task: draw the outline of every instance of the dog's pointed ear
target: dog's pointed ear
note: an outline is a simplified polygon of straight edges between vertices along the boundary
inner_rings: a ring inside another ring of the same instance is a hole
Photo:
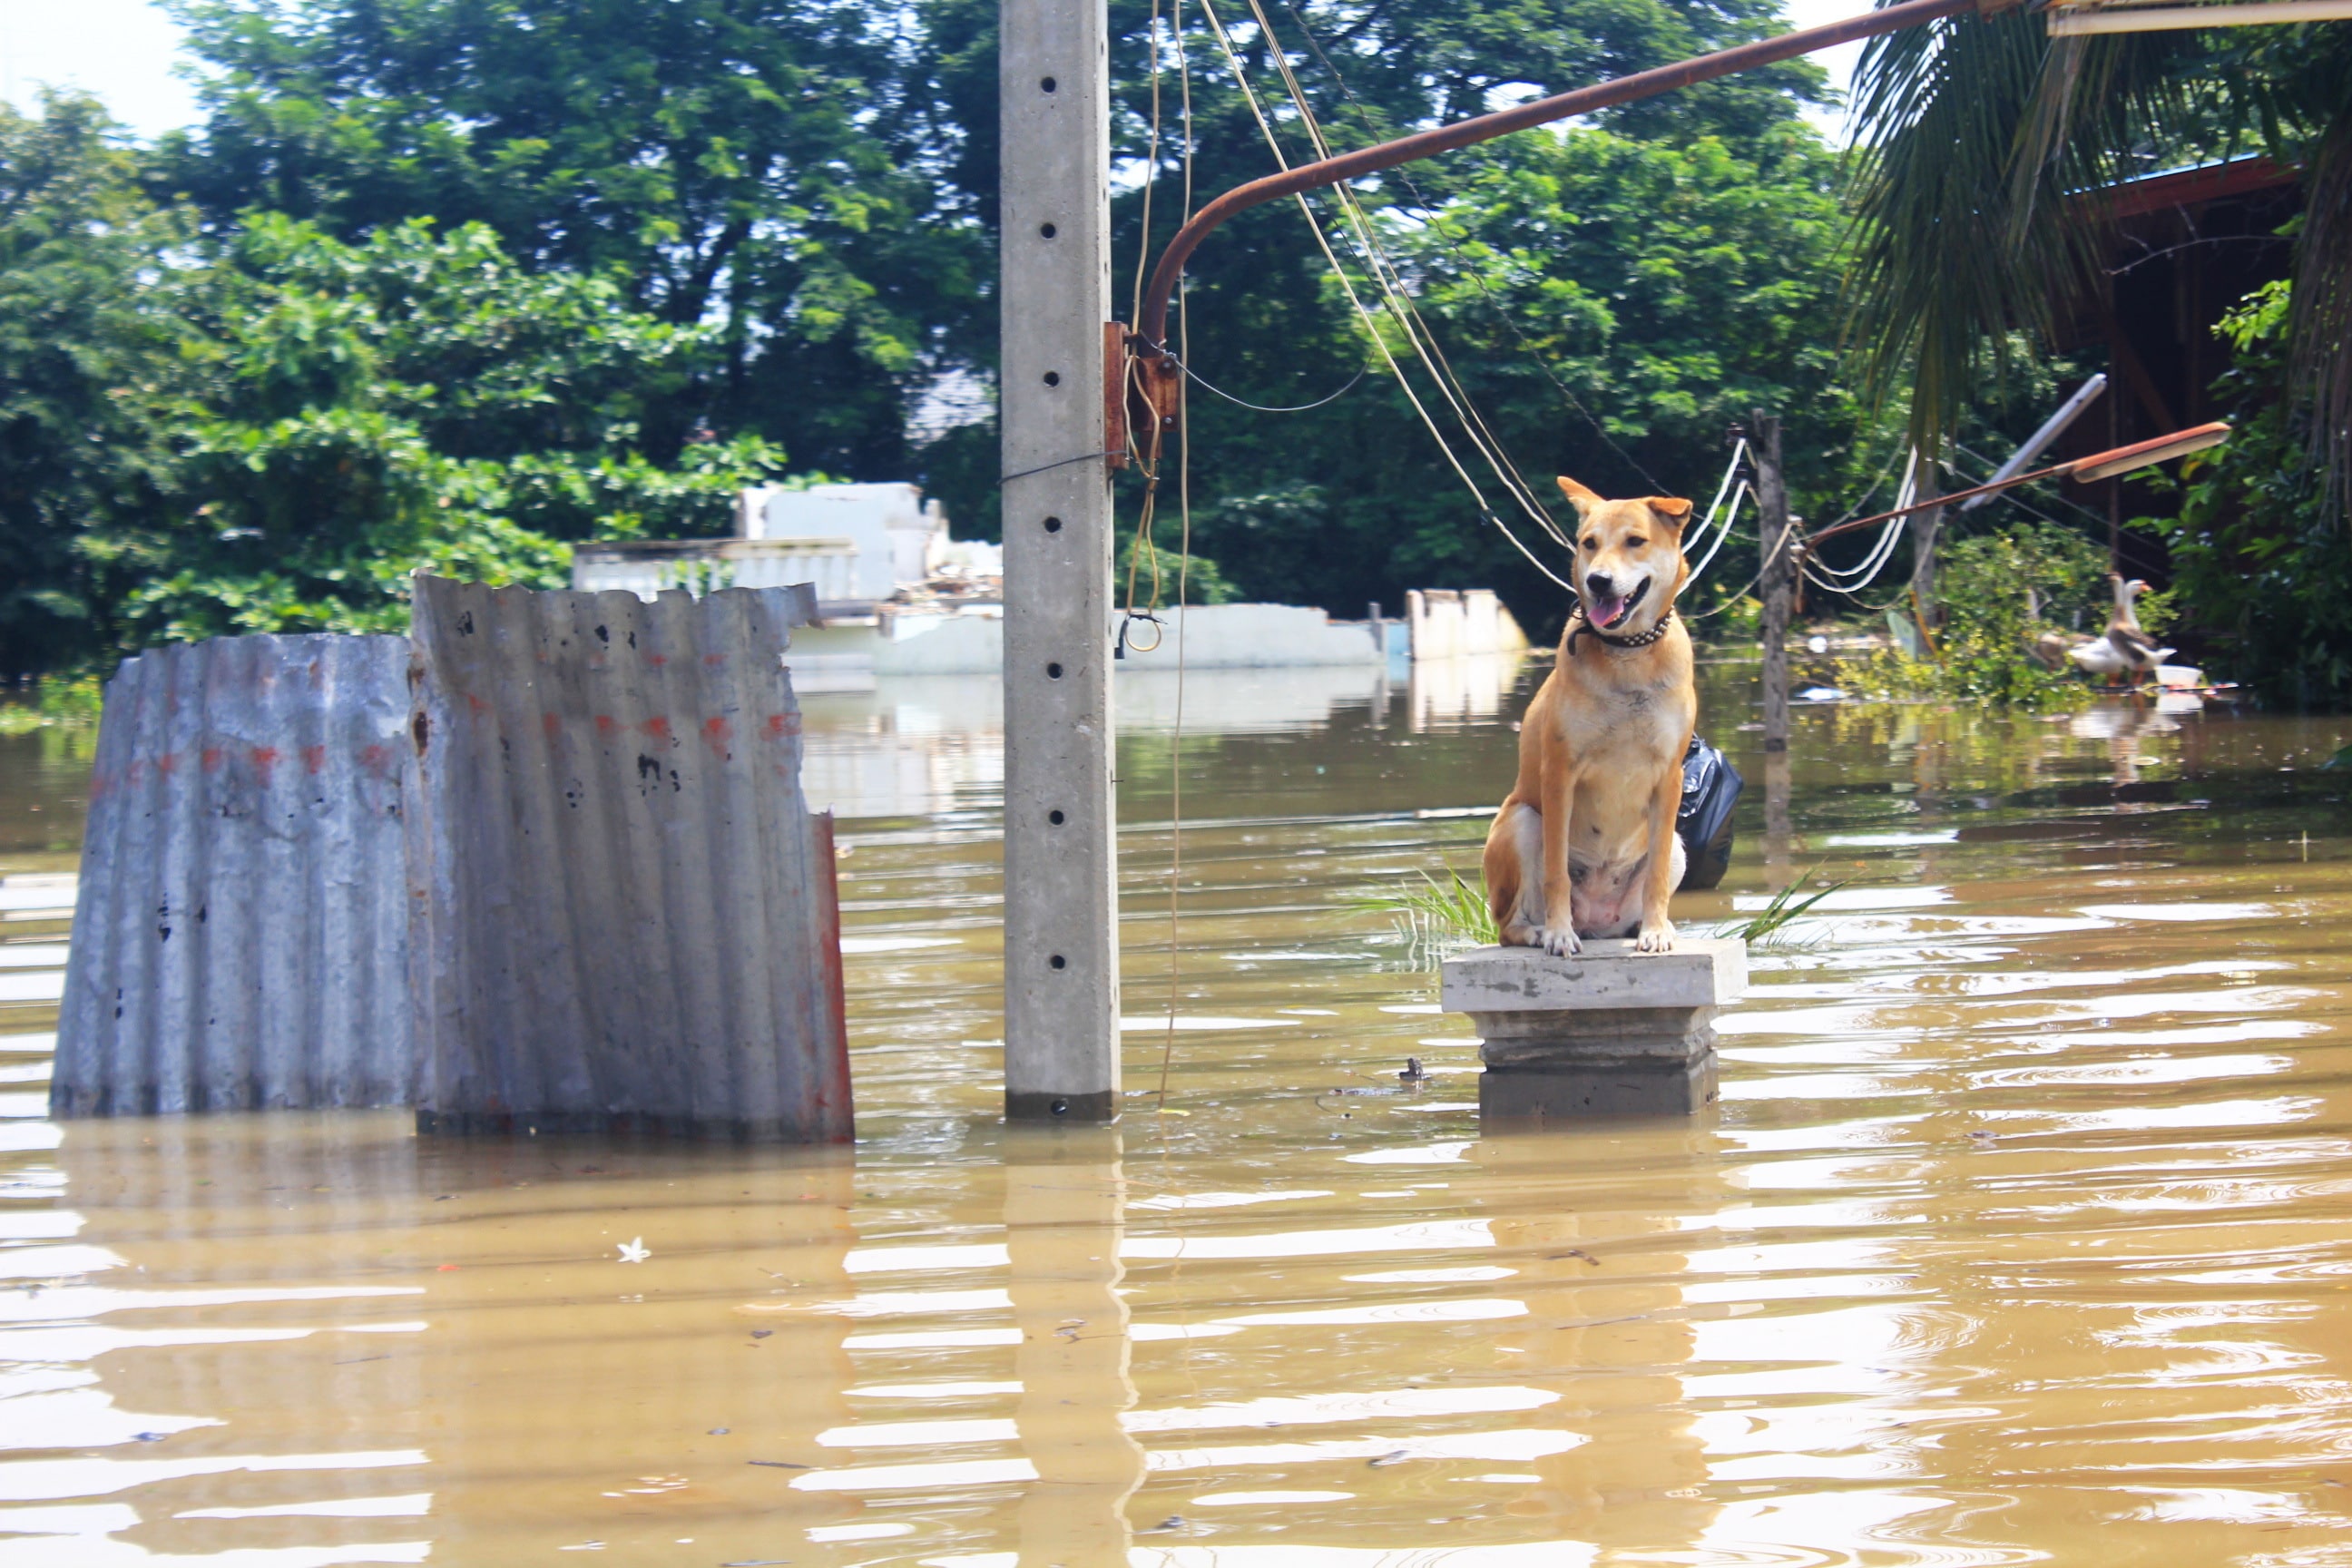
[[[1687,499],[1650,497],[1645,499],[1645,503],[1655,516],[1678,532],[1683,529],[1692,510],[1692,504]]]
[[[1567,476],[1558,476],[1557,482],[1563,494],[1575,508],[1580,519],[1589,516],[1592,509],[1602,504],[1604,499],[1585,486]]]

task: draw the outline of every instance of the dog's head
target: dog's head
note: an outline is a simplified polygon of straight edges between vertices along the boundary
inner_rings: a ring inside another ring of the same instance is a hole
[[[1658,623],[1688,579],[1688,570],[1681,552],[1682,532],[1693,507],[1686,499],[1654,497],[1611,501],[1563,475],[1557,482],[1578,513],[1575,581],[1589,625],[1613,635],[1634,635]]]

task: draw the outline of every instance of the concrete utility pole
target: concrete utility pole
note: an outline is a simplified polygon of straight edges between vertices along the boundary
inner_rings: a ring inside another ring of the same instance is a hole
[[[1118,995],[1110,648],[1111,507],[1107,449],[1105,324],[1109,321],[1108,24],[1105,0],[1002,0],[1000,30],[1003,524],[1005,561],[1004,968],[1006,1110],[1012,1120],[1110,1121],[1119,1110]]]
[[[1750,450],[1757,467],[1757,493],[1759,513],[1760,576],[1764,749],[1768,755],[1787,751],[1790,719],[1790,675],[1787,648],[1797,565],[1782,472],[1780,427],[1777,416],[1759,412],[1753,415]]]

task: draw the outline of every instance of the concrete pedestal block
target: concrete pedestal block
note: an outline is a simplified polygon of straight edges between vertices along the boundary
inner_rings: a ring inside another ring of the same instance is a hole
[[[1484,948],[1449,961],[1443,966],[1441,1004],[1445,1011],[1467,1014],[1482,1040],[1481,1119],[1522,1124],[1621,1114],[1690,1114],[1717,1097],[1715,1016],[1745,991],[1745,944],[1735,939],[1685,939],[1668,954],[1641,954],[1631,940],[1587,942],[1576,958],[1554,958],[1531,948]]]

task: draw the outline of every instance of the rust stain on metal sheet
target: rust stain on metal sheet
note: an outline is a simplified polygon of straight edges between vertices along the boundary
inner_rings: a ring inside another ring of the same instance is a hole
[[[848,1139],[851,1121],[832,862],[799,789],[799,710],[782,662],[790,627],[808,621],[807,595],[794,590],[730,590],[709,595],[535,593],[419,579],[415,639],[426,670],[419,711],[444,737],[423,768],[434,882],[418,940],[426,1021],[418,1125],[429,1131],[591,1131],[820,1142]],[[577,654],[619,637],[642,654],[635,661],[592,660]],[[776,741],[758,757],[732,743],[746,726]]]

